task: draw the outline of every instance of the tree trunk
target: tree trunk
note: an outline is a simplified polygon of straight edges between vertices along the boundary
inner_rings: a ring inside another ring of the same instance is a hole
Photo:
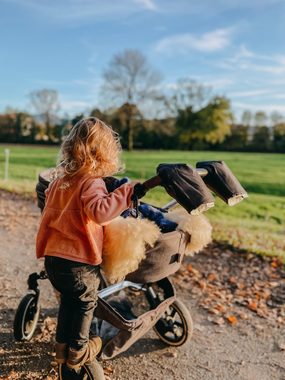
[[[127,110],[126,127],[127,131],[128,141],[128,145],[127,147],[128,151],[132,151],[133,149],[133,132],[132,115],[132,106],[129,104],[128,103]]]
[[[128,143],[128,148],[127,146],[128,151],[132,151],[133,149],[133,129],[130,118],[128,118],[127,121],[127,127]]]

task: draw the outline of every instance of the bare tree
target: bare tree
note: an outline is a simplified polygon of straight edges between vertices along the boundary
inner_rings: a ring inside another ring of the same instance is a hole
[[[266,113],[267,112],[261,111],[257,111],[254,116],[255,126],[259,127],[264,126],[265,126],[268,119],[268,117]]]
[[[178,112],[188,109],[195,111],[197,111],[207,104],[211,98],[211,87],[206,85],[197,83],[196,81],[186,77],[178,79],[176,83],[172,87],[170,90],[170,95],[164,97],[165,104],[167,113],[168,111],[172,115],[176,116],[180,113]]]
[[[284,118],[282,114],[276,111],[273,111],[270,115],[270,120],[272,124],[272,126],[274,126],[283,122],[281,121],[284,121]]]
[[[29,95],[32,106],[39,115],[43,117],[46,129],[46,134],[49,139],[53,140],[53,132],[54,118],[60,107],[57,90],[47,89],[43,89],[41,90],[37,90],[30,93]]]
[[[251,124],[251,123],[253,116],[250,110],[245,110],[243,113],[241,118],[242,124],[246,126],[250,126]]]
[[[125,114],[125,127],[127,131],[128,139],[128,149],[132,151],[133,145],[135,120],[134,109],[142,104],[142,103],[156,98],[158,92],[157,87],[161,80],[161,75],[148,63],[147,59],[140,51],[133,49],[128,49],[120,53],[114,55],[110,62],[108,67],[103,74],[103,80],[102,93],[109,102],[118,107],[124,106]]]

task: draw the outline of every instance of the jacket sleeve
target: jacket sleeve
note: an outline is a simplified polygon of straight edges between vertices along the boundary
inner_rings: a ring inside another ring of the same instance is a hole
[[[118,216],[124,211],[132,205],[131,197],[133,193],[133,184],[125,184],[116,189],[112,192],[108,194],[104,181],[101,179],[93,179],[86,182],[83,186],[81,195],[81,199],[83,206],[84,211],[90,219],[101,225],[105,224],[109,222],[113,219]]]

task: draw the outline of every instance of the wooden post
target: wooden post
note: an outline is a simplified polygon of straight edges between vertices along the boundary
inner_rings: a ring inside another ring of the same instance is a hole
[[[8,181],[9,173],[9,163],[10,149],[6,149],[8,148],[4,149],[5,159],[5,163],[4,180],[7,181]]]

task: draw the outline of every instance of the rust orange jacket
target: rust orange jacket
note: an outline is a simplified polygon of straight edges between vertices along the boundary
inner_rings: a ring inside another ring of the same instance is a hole
[[[36,240],[36,254],[39,259],[46,255],[59,257],[75,261],[93,265],[99,265],[102,261],[103,231],[103,225],[109,222],[131,206],[131,196],[133,193],[133,185],[129,184],[124,184],[111,193],[108,193],[103,180],[86,175],[76,176],[67,182],[65,179],[57,179],[51,183],[49,187],[46,191],[46,204],[42,216]]]

